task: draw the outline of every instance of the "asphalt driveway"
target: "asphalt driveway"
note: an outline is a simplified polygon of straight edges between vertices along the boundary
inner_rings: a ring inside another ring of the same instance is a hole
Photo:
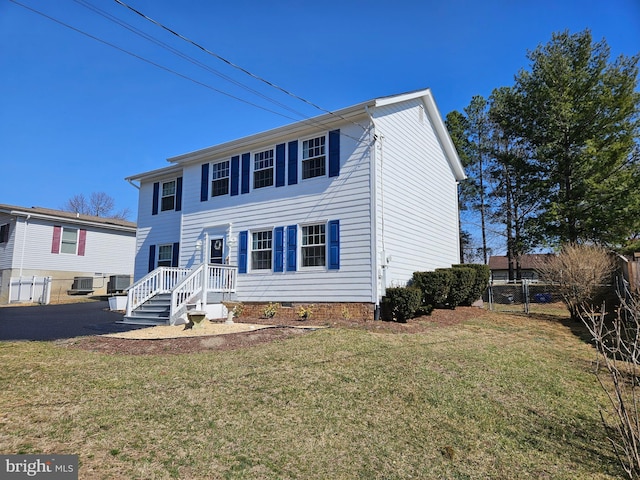
[[[92,301],[72,304],[32,306],[10,306],[0,307],[0,341],[11,340],[53,340],[70,338],[82,336],[121,332],[136,329],[141,327],[116,323],[122,320],[123,314],[109,310],[108,301]]]

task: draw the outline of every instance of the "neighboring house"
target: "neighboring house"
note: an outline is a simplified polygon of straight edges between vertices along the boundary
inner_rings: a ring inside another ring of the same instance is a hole
[[[519,260],[520,268],[520,273],[519,277],[516,260],[514,259],[512,263],[513,273],[513,279],[522,280],[538,280],[538,275],[535,269],[551,254],[526,254],[520,256]],[[501,282],[509,280],[509,266],[507,256],[490,256],[488,265],[492,275],[492,280]]]
[[[13,301],[43,301],[29,293],[29,285],[33,286],[34,278],[50,278],[49,288],[52,299],[59,299],[70,294],[106,294],[110,275],[132,276],[135,253],[135,239],[136,225],[131,222],[85,215],[37,207],[29,208],[0,204],[0,305]]]
[[[457,184],[466,175],[429,89],[376,99],[325,115],[169,159],[171,166],[129,177],[127,181],[140,183],[135,271],[138,292],[131,289],[128,316],[134,322],[136,310],[155,296],[173,294],[173,301],[164,314],[171,323],[180,322],[189,306],[207,308],[225,298],[242,302],[246,313],[258,314],[267,302],[280,302],[280,315],[293,315],[300,306],[312,305],[325,316],[344,315],[373,318],[387,287],[405,285],[415,271],[433,269],[459,263],[459,242]],[[138,312],[142,323],[146,316]]]

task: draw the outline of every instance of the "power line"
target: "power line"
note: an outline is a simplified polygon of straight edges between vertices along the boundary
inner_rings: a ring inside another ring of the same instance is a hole
[[[64,22],[35,9],[21,3],[16,0],[8,0],[19,6],[72,30],[85,36],[133,57],[137,59],[192,82],[226,96],[249,105],[286,118],[296,121],[296,119],[246,100],[218,89],[212,86],[202,82],[157,63],[107,41],[86,32],[70,25]]]
[[[333,115],[335,115],[344,120],[346,119],[332,111],[327,110],[308,100],[295,94],[236,64],[185,36],[175,31],[156,20],[149,17],[143,13],[120,0],[114,0],[115,2],[128,9],[150,22],[161,28],[184,41],[189,43],[195,47],[253,78],[270,86],[293,98],[303,102],[323,112]],[[365,131],[368,129],[356,122],[350,121]]]
[[[74,0],[75,2],[112,22],[153,43],[205,70],[270,102],[303,118],[309,118],[308,116],[238,81],[224,74],[163,42],[154,37],[123,21],[94,5],[84,0]]]
[[[170,68],[148,59],[80,29],[66,23],[38,10],[14,0],[8,0],[21,7],[91,39],[108,46],[162,70],[238,101],[254,107],[296,122],[304,123],[312,126],[325,128],[328,126],[320,122],[293,110],[286,106],[283,107],[299,115],[306,117],[306,119],[300,120],[236,96],[188,76]],[[140,32],[139,35],[154,43],[164,45],[173,53],[198,65],[205,69],[217,74],[215,70],[183,53],[144,33]],[[359,139],[341,131],[340,135],[359,142]],[[121,25],[123,24],[128,25],[125,21],[120,25],[132,31],[137,30],[133,27]],[[258,92],[257,94],[279,105],[279,103]],[[365,131],[368,129],[358,124],[356,124]],[[85,7],[98,12],[89,6]],[[345,119],[341,115],[337,117]],[[227,77],[221,74],[222,78]],[[115,22],[120,24],[120,20]],[[236,83],[231,78],[231,82]],[[239,81],[238,85],[243,85]],[[250,87],[245,87],[251,90]]]

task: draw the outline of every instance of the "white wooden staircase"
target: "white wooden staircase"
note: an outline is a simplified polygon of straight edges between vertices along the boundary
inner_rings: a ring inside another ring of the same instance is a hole
[[[216,303],[221,303],[223,297],[233,301],[236,297],[236,289],[237,267],[233,266],[212,264],[208,265],[202,264],[194,269],[166,267],[160,267],[151,272],[130,287],[127,292],[128,297],[126,313],[122,322],[127,324],[148,325],[171,325],[187,323],[186,314],[190,308],[206,309],[207,304]]]

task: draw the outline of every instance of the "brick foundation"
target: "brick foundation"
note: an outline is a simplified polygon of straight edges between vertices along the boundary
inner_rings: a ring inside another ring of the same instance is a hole
[[[324,303],[282,302],[276,310],[276,314],[272,317],[276,322],[278,319],[289,320],[300,320],[301,318],[298,313],[301,308],[312,310],[311,318],[318,321],[329,321],[333,319],[348,319],[370,321],[374,321],[374,315],[375,305],[366,303]],[[243,307],[242,313],[240,318],[265,318],[265,309],[270,303],[256,302],[242,303]]]

